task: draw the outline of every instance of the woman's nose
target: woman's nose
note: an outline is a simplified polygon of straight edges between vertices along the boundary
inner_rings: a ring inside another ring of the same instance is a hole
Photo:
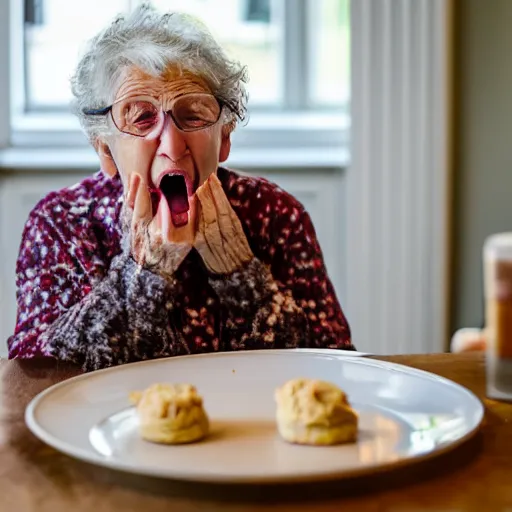
[[[165,156],[171,160],[176,162],[183,157],[187,150],[187,146],[185,138],[185,134],[178,129],[170,117],[167,114],[160,138],[160,142],[158,150],[158,155]]]

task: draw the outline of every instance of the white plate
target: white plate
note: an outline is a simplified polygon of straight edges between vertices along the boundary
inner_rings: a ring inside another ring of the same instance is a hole
[[[349,477],[410,463],[452,448],[468,438],[476,431],[483,417],[483,405],[470,391],[450,381],[429,373],[396,364],[357,357],[337,351],[272,350],[267,351],[237,352],[178,357],[131,364],[82,375],[60,383],[44,391],[31,402],[26,411],[26,422],[31,431],[42,440],[60,451],[95,464],[135,473],[186,480],[216,482],[275,482]],[[360,414],[360,434],[356,444],[327,447],[293,446],[279,439],[274,422],[275,407],[274,389],[294,377],[320,378],[335,383],[347,393],[352,404]],[[179,446],[166,446],[149,443],[139,438],[135,413],[128,401],[129,391],[142,389],[156,382],[182,382],[194,384],[202,396],[212,424],[211,435],[203,442]]]

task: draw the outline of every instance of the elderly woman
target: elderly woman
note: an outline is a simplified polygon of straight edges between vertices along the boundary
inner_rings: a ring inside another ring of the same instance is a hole
[[[246,112],[245,70],[229,59],[203,26],[184,14],[161,14],[146,6],[126,17],[120,17],[90,42],[72,81],[76,112],[99,157],[102,171],[72,187],[46,196],[31,213],[24,230],[17,267],[18,315],[15,333],[8,341],[10,358],[48,356],[77,363],[89,370],[146,359],[201,352],[269,348],[323,347],[353,350],[348,326],[328,277],[311,219],[298,201],[272,183],[260,178],[245,177],[218,165],[229,157],[231,132]]]

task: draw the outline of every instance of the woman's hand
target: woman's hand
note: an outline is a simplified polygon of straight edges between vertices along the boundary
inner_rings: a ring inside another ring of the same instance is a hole
[[[216,274],[229,274],[252,260],[253,255],[244,232],[240,221],[232,208],[216,175],[212,174],[204,184],[197,189],[196,196],[198,200],[197,209],[198,223],[194,246],[201,256],[209,271]]]
[[[170,219],[170,212],[164,210],[169,207],[162,200],[156,214],[153,218],[151,198],[148,188],[143,181],[140,175],[136,174],[131,176],[128,192],[125,199],[124,222],[125,232],[130,233],[130,251],[132,256],[137,263],[167,278],[174,273],[193,247],[196,218],[195,213],[195,198],[190,198],[190,210],[189,221],[185,226],[178,228],[174,227]]]

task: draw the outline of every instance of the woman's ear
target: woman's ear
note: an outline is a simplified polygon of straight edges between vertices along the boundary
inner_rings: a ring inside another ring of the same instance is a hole
[[[230,152],[231,146],[230,133],[228,132],[229,133],[224,132],[223,134],[222,132],[222,138],[219,153],[219,162],[224,162],[228,159]]]
[[[107,143],[102,140],[98,139],[96,142],[95,147],[99,157],[102,171],[106,174],[111,178],[113,178],[117,174],[118,170],[109,147]]]

